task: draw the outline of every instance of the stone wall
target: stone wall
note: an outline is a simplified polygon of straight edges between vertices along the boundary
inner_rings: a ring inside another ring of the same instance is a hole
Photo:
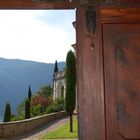
[[[63,110],[62,112],[47,114],[49,115],[45,115],[33,118],[27,119],[25,120],[12,122],[0,123],[0,139],[3,138],[10,138],[18,136],[22,134],[30,131],[42,125],[46,124],[51,121],[54,120],[59,117],[66,115],[66,114]]]

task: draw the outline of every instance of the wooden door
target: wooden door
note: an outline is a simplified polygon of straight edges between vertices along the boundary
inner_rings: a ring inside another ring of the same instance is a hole
[[[88,31],[86,23],[86,14],[87,6],[78,6],[76,13],[76,33],[77,39],[76,43],[77,61],[77,81],[78,109],[79,138],[79,140],[105,140],[105,135],[104,114],[104,97],[103,84],[102,57],[102,52],[101,50],[102,48],[100,44],[101,42],[99,37],[97,38],[95,47],[91,47],[91,39],[90,34]],[[96,34],[97,36],[100,35],[101,29],[100,24],[98,24],[97,27],[99,29],[97,33]]]
[[[140,23],[130,23],[125,24],[104,24],[103,27],[104,61],[105,83],[105,96],[106,128],[107,140],[140,140]]]

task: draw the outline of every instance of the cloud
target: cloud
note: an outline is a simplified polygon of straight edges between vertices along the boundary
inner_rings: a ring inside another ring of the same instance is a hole
[[[30,60],[45,62],[53,62],[56,60],[61,61],[65,61],[67,51],[73,48],[71,48],[71,44],[75,43],[75,29],[72,27],[72,23],[75,18],[74,11],[60,11],[34,10],[1,10],[0,13],[0,57],[12,58],[16,58]]]

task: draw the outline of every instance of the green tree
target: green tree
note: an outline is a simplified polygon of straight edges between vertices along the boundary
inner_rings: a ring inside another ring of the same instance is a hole
[[[63,104],[64,106],[64,86],[62,86],[61,91],[61,96]]]
[[[31,118],[30,117],[30,102],[28,98],[27,98],[25,102],[25,119]]]
[[[36,116],[41,115],[44,111],[44,107],[40,104],[37,105],[31,108],[31,114],[33,117]]]
[[[32,105],[35,106],[33,105],[34,99],[37,95],[42,96],[43,94],[44,100],[46,100],[51,103],[53,99],[52,96],[53,98],[53,87],[52,89],[51,85],[45,85],[41,87],[36,93],[32,95],[32,100],[30,104],[30,105],[32,109]],[[21,115],[19,116],[23,115],[24,117],[25,113],[25,106],[26,98],[24,99],[23,100],[17,107],[17,111],[18,115]]]
[[[56,59],[54,69],[54,73],[57,72],[58,72],[58,66],[57,61]]]
[[[29,84],[28,93],[28,98],[31,103],[31,100],[32,94],[30,85]]]
[[[70,132],[73,132],[73,117],[72,119],[74,108],[75,110],[75,106],[76,90],[76,59],[74,53],[71,51],[70,50],[67,54],[66,63],[66,99],[65,97],[66,110],[68,113],[70,117]]]
[[[11,120],[11,107],[9,102],[6,103],[5,111],[4,118],[3,122],[10,122]]]
[[[53,87],[52,89],[51,85],[46,85],[42,86],[38,92],[37,93],[37,94],[44,95],[46,98],[54,96],[53,95]]]
[[[24,98],[22,102],[19,102],[21,103],[17,106],[16,110],[17,108],[17,115],[24,115],[25,107],[26,98]]]

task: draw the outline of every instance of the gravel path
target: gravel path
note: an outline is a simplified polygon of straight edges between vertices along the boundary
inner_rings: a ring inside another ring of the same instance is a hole
[[[48,132],[52,130],[57,128],[59,126],[64,124],[64,123],[69,121],[69,117],[65,116],[67,117],[60,118],[48,124],[47,124],[44,126],[33,131],[29,133],[24,135],[25,136],[16,137],[18,138],[10,139],[11,140],[40,140],[41,137]],[[67,139],[69,140],[78,140],[76,139]],[[62,139],[65,140],[66,140],[66,139]]]

